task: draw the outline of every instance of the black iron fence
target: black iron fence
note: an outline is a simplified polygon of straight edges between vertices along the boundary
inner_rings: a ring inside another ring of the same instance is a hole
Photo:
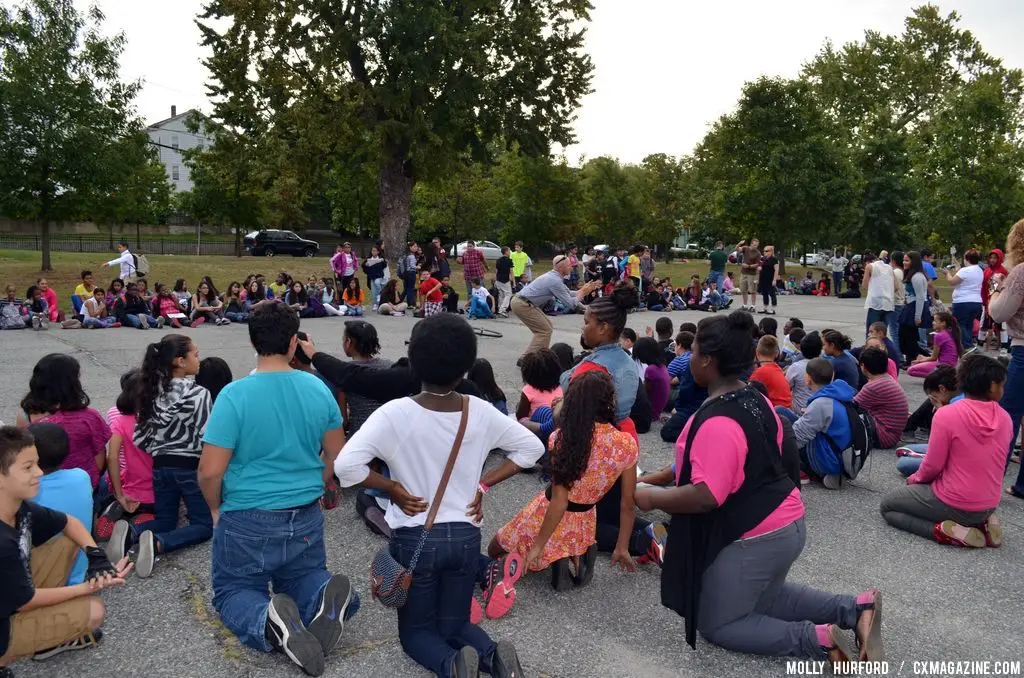
[[[142,236],[138,241],[133,237],[126,238],[132,248],[147,254],[201,255],[234,255],[234,242],[221,239],[209,241],[201,241],[194,238],[171,238]],[[90,253],[113,252],[113,247],[121,238],[115,238],[112,242],[109,236],[95,235],[74,235],[58,234],[50,236],[50,250],[57,252],[81,252]],[[40,250],[42,237],[38,235],[0,234],[0,249]]]

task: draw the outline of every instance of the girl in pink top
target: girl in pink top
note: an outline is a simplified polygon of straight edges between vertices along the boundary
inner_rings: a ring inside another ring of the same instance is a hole
[[[547,347],[526,354],[522,357],[520,367],[524,384],[521,397],[516,412],[517,419],[529,418],[540,406],[551,406],[554,400],[562,398],[563,394],[560,384],[560,377],[563,370],[556,354]]]
[[[708,641],[730,650],[766,655],[802,657],[838,662],[881,659],[884,655],[880,625],[881,594],[872,588],[856,597],[823,592],[785,580],[805,544],[804,508],[799,489],[799,458],[794,439],[784,440],[783,426],[766,398],[739,379],[754,364],[753,319],[748,313],[735,312],[728,316],[713,316],[702,321],[692,347],[690,369],[696,384],[708,390],[708,399],[692,417],[676,443],[676,487],[637,489],[636,504],[642,510],[660,509],[672,514],[662,574],[662,601],[686,618],[686,641],[695,647],[697,629]],[[859,652],[848,644],[840,629],[854,629],[860,644]]]
[[[935,334],[932,354],[928,356],[919,356],[908,369],[908,375],[915,377],[925,377],[940,364],[956,365],[962,353],[960,329],[956,319],[948,312],[934,314],[933,319]]]
[[[25,427],[32,423],[48,422],[60,425],[67,432],[69,439],[69,451],[61,469],[80,468],[87,472],[95,490],[105,464],[106,444],[111,434],[109,427],[97,411],[88,407],[90,400],[83,390],[80,380],[80,365],[76,359],[67,354],[55,353],[44,356],[33,368],[28,394],[23,398],[17,421],[18,426]]]
[[[1012,435],[1012,423],[1008,414],[999,405],[1007,375],[1006,369],[995,359],[975,352],[960,361],[957,378],[965,397],[957,402],[937,410],[933,417],[927,452],[919,469],[907,478],[907,485],[886,495],[881,502],[881,512],[885,520],[895,527],[941,543],[979,548],[984,546],[999,547],[1002,542],[1002,531],[995,513],[1000,500],[1007,453]]]

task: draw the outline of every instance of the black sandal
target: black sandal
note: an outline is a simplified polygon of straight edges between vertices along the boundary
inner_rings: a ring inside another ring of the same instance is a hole
[[[588,548],[586,552],[581,558],[577,574],[575,578],[575,587],[583,587],[590,583],[593,578],[594,568],[596,563],[597,551],[597,545],[593,544]]]
[[[571,572],[571,565],[568,558],[564,558],[558,560],[551,564],[551,585],[554,590],[558,592],[564,592],[572,589],[574,585],[573,576]]]

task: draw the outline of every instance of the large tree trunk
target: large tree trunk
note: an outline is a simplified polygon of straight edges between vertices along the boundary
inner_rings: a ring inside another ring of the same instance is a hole
[[[48,216],[44,216],[41,222],[41,250],[42,254],[41,267],[41,271],[52,271],[50,247],[50,226]]]
[[[379,196],[380,230],[389,264],[395,264],[401,256],[405,255],[407,250],[406,246],[410,225],[411,206],[414,183],[411,170],[411,163],[396,153],[385,162],[379,173]]]

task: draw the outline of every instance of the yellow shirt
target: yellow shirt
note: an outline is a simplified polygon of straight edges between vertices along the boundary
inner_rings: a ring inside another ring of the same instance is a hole
[[[74,294],[81,298],[84,302],[84,300],[93,296],[93,291],[86,290],[84,283],[79,285],[74,289]],[[94,285],[93,290],[96,289]]]
[[[509,255],[513,263],[513,275],[518,278],[523,275],[529,258],[526,252],[520,251],[512,251]]]
[[[641,266],[640,257],[636,254],[628,256],[627,262],[630,272],[630,277],[640,279],[641,277]]]

